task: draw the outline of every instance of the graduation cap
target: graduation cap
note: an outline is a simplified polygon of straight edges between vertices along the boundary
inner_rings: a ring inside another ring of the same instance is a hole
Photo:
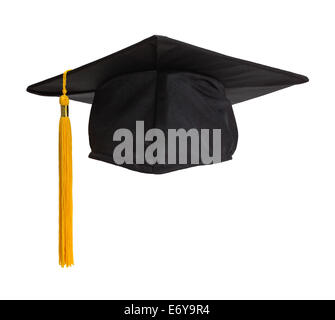
[[[237,144],[237,130],[232,105],[270,93],[290,86],[307,82],[307,77],[294,73],[231,57],[162,36],[153,36],[136,44],[101,59],[54,77],[32,85],[27,88],[28,92],[45,96],[60,96],[61,112],[59,131],[59,211],[59,262],[61,266],[69,266],[73,264],[72,225],[72,182],[71,131],[68,106],[69,99],[92,104],[89,126],[89,134],[91,150],[90,157],[145,173],[164,173],[197,165],[206,164],[200,156],[193,157],[192,151],[188,145],[184,155],[184,162],[169,161],[171,152],[168,146],[165,150],[162,157],[152,154],[151,159],[144,157],[145,149],[148,145],[148,141],[143,141],[140,150],[129,144],[134,153],[123,162],[115,158],[115,151],[121,141],[115,138],[115,134],[121,127],[134,134],[138,134],[139,121],[143,122],[142,129],[147,130],[155,128],[168,135],[171,129],[197,130],[210,129],[215,130],[220,129],[219,154],[219,162],[231,159]],[[210,153],[214,152],[214,143],[200,137],[200,141]],[[178,150],[175,157],[181,156],[182,151]],[[166,146],[167,140],[162,145]]]

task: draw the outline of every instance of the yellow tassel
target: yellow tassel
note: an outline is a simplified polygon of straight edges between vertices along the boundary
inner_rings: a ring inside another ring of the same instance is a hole
[[[61,110],[61,116],[59,124],[59,265],[68,267],[74,264],[73,253],[73,217],[72,182],[72,143],[71,126],[69,117],[69,111],[68,107],[69,103],[69,99],[67,95],[66,84],[66,77],[68,70],[63,75],[63,94],[60,98]]]

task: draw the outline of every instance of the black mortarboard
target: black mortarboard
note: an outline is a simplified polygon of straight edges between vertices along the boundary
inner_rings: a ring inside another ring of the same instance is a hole
[[[61,101],[63,118],[67,118],[68,108],[67,92],[70,99],[92,104],[89,128],[90,145],[92,150],[89,157],[111,163],[120,164],[113,157],[113,152],[118,144],[112,137],[118,128],[125,128],[136,134],[136,121],[144,121],[145,131],[151,128],[157,128],[166,134],[169,129],[221,129],[222,135],[220,161],[231,159],[237,145],[237,130],[232,105],[297,84],[308,82],[308,77],[286,71],[227,56],[162,36],[153,36],[134,45],[96,61],[80,67],[69,72],[32,85],[27,88],[28,92],[46,96],[60,96],[63,90]],[[120,165],[134,170],[149,173],[164,173],[194,165],[189,156],[186,163],[178,164],[144,162],[136,161],[139,156],[134,149],[133,161]],[[64,140],[64,124],[61,125],[60,144],[68,146],[69,143]],[[71,259],[60,258],[60,264],[72,264]],[[60,163],[62,163],[64,148],[60,147]],[[207,142],[207,147],[211,152],[214,146]],[[60,253],[66,244],[60,242]],[[61,185],[66,180],[60,174]],[[67,169],[68,165],[62,165],[59,167]],[[169,157],[167,148],[165,159]],[[187,148],[187,155],[192,152]],[[204,164],[200,159],[198,164]],[[60,225],[64,221],[60,218]]]

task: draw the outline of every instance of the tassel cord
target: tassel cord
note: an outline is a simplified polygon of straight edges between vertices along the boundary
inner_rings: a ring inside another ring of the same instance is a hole
[[[64,94],[60,97],[61,111],[61,117],[59,123],[59,265],[68,267],[74,264],[73,253],[73,210],[72,187],[72,144],[71,125],[69,117],[69,99],[67,95],[66,84],[66,77],[68,70],[63,75],[63,88],[62,93]]]

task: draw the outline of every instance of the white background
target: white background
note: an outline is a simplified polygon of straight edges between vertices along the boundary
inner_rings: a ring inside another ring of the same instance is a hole
[[[0,264],[0,299],[22,298],[181,299],[335,299],[335,271],[334,139],[335,135],[334,74],[334,1],[160,1],[59,1],[8,1],[1,4],[1,102],[0,135],[1,139]],[[73,135],[75,268],[61,269],[58,265],[58,99],[28,94],[25,90],[27,86],[112,53],[154,34],[160,34],[229,55],[307,75],[310,79],[309,83],[293,87],[234,106],[239,132],[239,142],[233,161],[189,169],[164,175],[146,175],[89,159],[88,124],[90,105],[77,102],[70,103]]]

